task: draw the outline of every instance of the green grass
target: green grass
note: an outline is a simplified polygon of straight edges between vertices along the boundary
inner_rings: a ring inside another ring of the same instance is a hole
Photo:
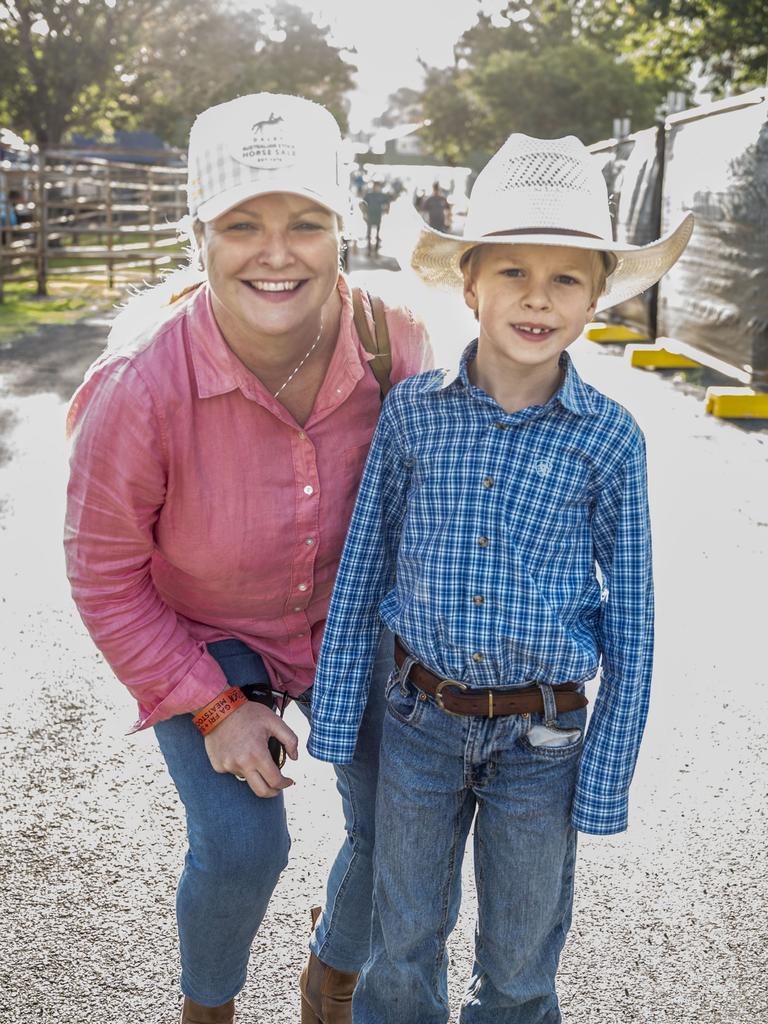
[[[0,343],[8,341],[16,336],[32,330],[40,325],[70,323],[96,312],[108,310],[121,300],[122,292],[117,290],[109,291],[105,284],[92,281],[49,281],[49,296],[43,297],[36,296],[34,283],[6,283],[4,290],[4,300],[0,305]]]

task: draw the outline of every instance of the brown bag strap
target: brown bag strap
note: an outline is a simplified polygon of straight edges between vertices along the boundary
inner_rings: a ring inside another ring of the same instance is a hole
[[[354,323],[357,334],[365,350],[375,356],[370,362],[370,366],[379,384],[383,399],[391,388],[391,378],[392,360],[391,345],[384,304],[381,298],[366,292],[373,319],[373,334],[370,328],[363,301],[363,292],[361,288],[353,288],[352,293]]]

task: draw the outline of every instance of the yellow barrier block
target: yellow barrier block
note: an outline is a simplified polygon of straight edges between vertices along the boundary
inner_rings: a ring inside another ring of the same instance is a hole
[[[706,412],[721,418],[745,418],[768,419],[768,392],[757,392],[752,389],[744,387],[708,387],[706,394]]]
[[[634,348],[628,352],[632,366],[650,370],[661,369],[694,368],[701,365],[689,358],[662,348],[653,347],[649,348],[641,348]]]
[[[651,341],[647,336],[633,329],[621,324],[607,324],[595,322],[588,325],[584,332],[584,337],[591,341],[601,343],[634,343]]]

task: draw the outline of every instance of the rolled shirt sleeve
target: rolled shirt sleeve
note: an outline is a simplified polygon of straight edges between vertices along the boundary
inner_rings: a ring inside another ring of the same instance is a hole
[[[65,527],[66,564],[74,601],[94,642],[139,705],[139,726],[144,727],[207,703],[226,686],[225,676],[203,644],[194,640],[174,612],[159,596],[151,577],[151,560],[154,546],[153,529],[166,496],[168,484],[166,435],[160,406],[133,364],[118,361],[96,368],[72,400],[67,426],[72,441]]]

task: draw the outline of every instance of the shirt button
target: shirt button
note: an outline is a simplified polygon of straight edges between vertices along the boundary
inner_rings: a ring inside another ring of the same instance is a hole
[[[300,583],[297,588],[299,591],[303,592],[307,590],[309,586],[305,583]]]
[[[472,599],[474,604],[478,606],[484,604],[484,597],[481,595],[475,595]]]
[[[483,547],[487,547],[490,542],[488,537],[484,536],[480,536],[477,542],[479,546]]]
[[[299,613],[302,611],[302,607],[300,606],[294,606],[293,610],[295,613]]]
[[[309,537],[305,539],[304,543],[309,546],[310,546],[314,545],[315,541],[313,537]]]
[[[303,440],[307,437],[306,436],[305,432],[301,431],[298,434],[298,438],[302,440]]]
[[[310,485],[306,485],[303,489],[305,494],[309,496],[313,494],[314,492],[314,488]]]
[[[493,424],[495,428],[500,430],[504,430],[508,429],[508,425],[505,423],[498,421]]]
[[[296,634],[297,639],[298,638],[302,638],[305,637],[306,634],[304,632],[300,632]]]
[[[472,656],[473,661],[478,662],[482,662],[484,659],[484,655],[480,652],[475,652]]]
[[[489,488],[493,487],[494,483],[494,479],[490,476],[483,477],[483,485],[485,488]]]

